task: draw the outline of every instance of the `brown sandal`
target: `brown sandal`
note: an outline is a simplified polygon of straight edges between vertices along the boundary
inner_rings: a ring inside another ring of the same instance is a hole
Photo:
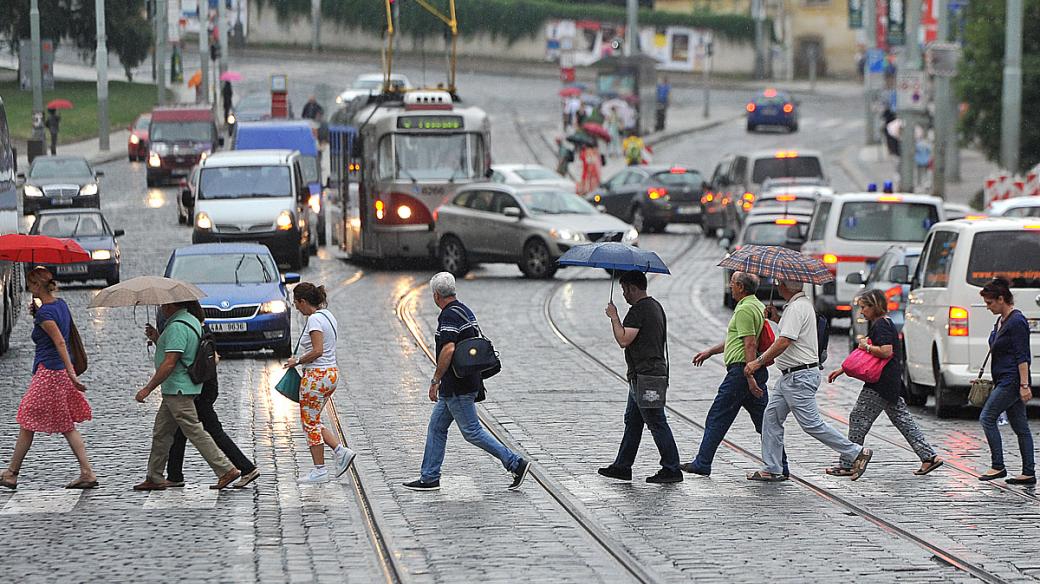
[[[922,476],[927,474],[944,464],[944,461],[936,455],[925,461],[923,461],[926,465],[912,473],[915,475]]]
[[[848,477],[853,475],[854,473],[853,469],[839,466],[826,468],[825,472],[827,475],[839,477]]]
[[[9,469],[8,469],[0,473],[0,486],[13,490],[17,490],[17,480],[12,481],[7,478],[9,474],[13,477],[17,477],[18,473]]]
[[[788,480],[787,476],[780,474],[775,474],[765,471],[756,471],[746,475],[747,480],[751,481],[772,482],[780,482]]]

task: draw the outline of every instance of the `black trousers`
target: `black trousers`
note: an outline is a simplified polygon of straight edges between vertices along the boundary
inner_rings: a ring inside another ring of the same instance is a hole
[[[228,458],[233,465],[244,474],[251,472],[255,469],[255,464],[245,456],[235,443],[224,431],[213,406],[218,396],[218,382],[214,380],[204,384],[202,393],[195,398],[195,405],[199,419],[207,433],[209,433],[218,447]],[[184,478],[182,469],[187,439],[182,431],[178,428],[170,451],[167,466],[167,480],[175,482],[183,482]]]

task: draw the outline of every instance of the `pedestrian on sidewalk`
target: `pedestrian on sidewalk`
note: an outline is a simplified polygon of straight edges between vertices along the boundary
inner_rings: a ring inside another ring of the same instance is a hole
[[[318,103],[315,95],[311,95],[303,108],[301,114],[301,118],[314,120],[318,120],[319,116],[323,115],[324,111],[323,107]]]
[[[996,278],[983,287],[980,293],[989,311],[999,317],[989,338],[992,377],[994,386],[980,414],[980,419],[991,453],[991,469],[979,477],[982,482],[1007,477],[1008,473],[1004,464],[1002,442],[997,420],[1000,413],[1006,412],[1012,429],[1017,436],[1022,462],[1022,474],[1016,477],[1007,478],[1005,483],[1019,485],[1036,485],[1034,461],[1034,441],[1028,424],[1026,403],[1032,398],[1030,373],[1031,357],[1029,323],[1021,311],[1014,308],[1014,297],[1010,289],[1010,281],[1004,278]]]
[[[818,344],[817,316],[811,300],[804,294],[802,282],[780,280],[779,285],[780,294],[787,302],[779,323],[779,332],[775,341],[766,352],[745,366],[745,375],[752,376],[760,369],[774,361],[783,375],[771,392],[763,419],[762,451],[766,469],[747,474],[748,480],[773,482],[787,480],[783,473],[784,423],[789,413],[793,413],[803,431],[839,453],[853,460],[851,480],[858,480],[865,471],[873,453],[871,449],[855,444],[822,420],[816,400],[816,393],[821,381]],[[766,318],[771,317],[771,310],[767,309]]]
[[[239,480],[234,484],[234,488],[243,488],[258,478],[260,474],[253,462],[243,454],[237,445],[224,430],[214,407],[219,391],[218,378],[214,377],[202,383],[202,391],[194,400],[197,415],[205,430],[213,439],[217,446],[241,473]],[[184,486],[183,463],[187,439],[183,431],[178,427],[175,433],[173,444],[170,449],[166,469],[165,486],[175,488]],[[187,310],[205,327],[205,314],[199,302],[190,302]],[[154,343],[158,340],[159,332],[149,324],[146,328],[146,337]]]
[[[483,399],[484,387],[480,373],[460,377],[455,374],[452,363],[457,342],[481,335],[475,315],[470,308],[457,299],[456,279],[449,272],[440,272],[431,278],[430,285],[434,302],[440,309],[435,337],[436,369],[430,383],[428,397],[435,404],[429,421],[420,479],[402,485],[410,490],[423,491],[439,490],[440,486],[441,468],[445,454],[448,429],[455,422],[466,441],[480,448],[500,460],[505,469],[512,474],[513,479],[508,488],[514,491],[521,486],[530,469],[530,463],[506,447],[483,427],[478,417],[475,402]]]
[[[898,334],[894,324],[888,316],[888,300],[880,290],[872,289],[860,295],[856,300],[863,316],[869,323],[867,338],[858,339],[858,348],[880,359],[889,359],[884,368],[878,381],[865,383],[854,407],[849,416],[849,440],[861,446],[880,413],[884,411],[893,425],[900,431],[921,461],[921,466],[913,474],[924,475],[943,465],[944,461],[939,458],[912,416],[902,396],[902,358]],[[827,469],[827,474],[834,476],[853,476],[853,458],[843,455],[837,466]],[[840,367],[829,374],[828,380],[831,384],[846,371]]]
[[[724,342],[698,353],[693,359],[693,364],[699,367],[712,356],[723,353],[727,373],[707,414],[704,432],[698,453],[692,461],[681,465],[682,471],[705,476],[710,476],[712,462],[718,448],[742,408],[747,411],[757,432],[761,435],[763,418],[768,401],[767,383],[768,379],[768,369],[764,368],[758,370],[753,377],[745,377],[744,366],[757,357],[760,337],[766,324],[764,317],[765,305],[755,296],[761,282],[758,276],[742,272],[734,272],[730,279],[730,289],[736,304],[733,314],[729,322]],[[790,474],[784,456],[783,475]]]
[[[643,140],[635,130],[631,130],[623,142],[623,149],[626,165],[631,166],[635,166],[641,164],[644,156],[645,144]]]
[[[663,76],[656,86],[655,131],[659,132],[665,129],[667,109],[670,103],[670,96],[671,86],[668,80],[667,76]]]
[[[666,353],[667,331],[666,314],[661,304],[647,293],[647,277],[641,271],[627,271],[618,279],[624,298],[631,307],[622,322],[613,301],[607,304],[606,313],[611,322],[614,340],[624,349],[629,387],[627,406],[624,417],[625,427],[623,438],[615,462],[598,470],[601,475],[622,480],[631,480],[632,468],[641,441],[644,425],[649,428],[661,457],[660,462],[662,469],[645,480],[649,483],[674,483],[683,481],[678,450],[663,407],[640,407],[636,399],[636,383],[638,375],[667,377],[669,373]]]
[[[202,331],[201,323],[188,310],[197,301],[163,304],[160,309],[166,320],[163,332],[156,337],[154,362],[156,371],[149,381],[135,394],[135,400],[141,403],[157,388],[161,386],[162,400],[155,416],[146,480],[132,487],[138,491],[166,490],[167,486],[163,475],[177,428],[183,432],[211,467],[219,480],[210,489],[222,489],[230,485],[241,474],[220,450],[200,422],[195,406],[195,397],[202,392],[202,384],[193,382],[188,370],[195,360],[200,346]],[[149,326],[144,333],[149,336]]]
[[[585,195],[599,188],[601,181],[601,171],[602,157],[597,145],[581,147],[580,154],[580,158],[582,169],[582,174],[577,189],[578,195]]]
[[[325,466],[324,445],[328,446],[333,452],[336,460],[335,476],[340,478],[347,470],[357,454],[338,439],[334,433],[322,424],[321,413],[326,403],[337,389],[339,374],[336,352],[338,337],[338,323],[327,307],[327,296],[324,286],[317,286],[308,282],[301,282],[293,290],[294,306],[307,319],[298,345],[304,352],[298,357],[292,357],[285,363],[286,368],[302,365],[303,373],[299,391],[301,423],[306,434],[314,468],[305,476],[297,480],[301,484],[327,483],[332,478]]]
[[[58,136],[61,119],[61,117],[57,110],[57,109],[47,109],[48,113],[45,123],[45,127],[49,130],[50,136],[50,151],[51,155],[56,155],[56,148],[58,140]]]
[[[73,321],[69,307],[64,300],[54,296],[57,288],[52,275],[45,267],[35,267],[26,277],[27,286],[39,306],[34,303],[29,306],[35,320],[31,336],[35,346],[32,379],[17,411],[16,420],[20,428],[14,451],[8,468],[0,474],[0,486],[16,490],[18,475],[25,457],[32,444],[36,432],[61,433],[66,439],[80,465],[80,475],[76,480],[66,485],[66,489],[92,489],[98,486],[97,478],[89,461],[84,442],[74,424],[92,420],[92,411],[83,394],[86,388],[78,378],[69,352],[68,343]]]
[[[221,90],[224,119],[225,123],[228,123],[230,113],[231,113],[233,101],[233,88],[230,81],[224,81]]]
[[[605,125],[610,137],[609,145],[607,154],[611,158],[615,158],[620,157],[622,153],[621,125],[620,115],[616,108],[611,108],[605,112]]]

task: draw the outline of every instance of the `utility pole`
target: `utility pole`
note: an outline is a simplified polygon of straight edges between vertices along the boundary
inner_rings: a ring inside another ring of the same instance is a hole
[[[110,146],[109,139],[110,128],[108,106],[108,55],[105,20],[105,0],[95,0],[96,22],[96,53],[97,83],[99,146],[100,151],[108,151]]]
[[[1003,72],[1000,161],[1003,168],[1012,173],[1019,171],[1020,126],[1021,122],[1023,25],[1022,21],[1024,14],[1023,0],[1007,0],[1006,17],[1005,62]]]
[[[209,78],[210,74],[209,67],[209,52],[208,15],[209,14],[208,3],[199,2],[198,7],[198,12],[199,30],[198,37],[201,78],[200,90],[201,98],[201,103],[209,103]]]
[[[38,0],[31,0],[30,13],[31,45],[33,109],[32,114],[32,141],[38,147],[29,146],[26,151],[30,161],[35,154],[42,154],[44,150],[43,103],[42,78],[42,66],[40,20]]]
[[[877,88],[873,87],[878,77],[870,69],[871,64],[870,59],[871,55],[876,52],[878,44],[877,39],[877,23],[876,0],[865,0],[863,6],[863,25],[866,39],[865,48],[866,52],[864,64],[864,89],[866,145],[878,143],[877,128],[877,114],[874,110],[874,105],[877,100]]]
[[[755,27],[754,31],[755,37],[754,79],[763,79],[766,77],[765,70],[765,13],[764,0],[752,0],[752,18],[754,19]]]
[[[919,118],[917,111],[911,108],[911,104],[897,104],[900,110],[899,116],[903,120],[900,141],[900,190],[904,192],[913,192],[915,184],[914,176],[915,168],[914,156],[916,147],[915,136],[915,128]],[[919,42],[919,32],[921,20],[921,0],[906,0],[906,27],[904,60],[902,64],[902,69],[908,72],[921,72],[921,50]]]
[[[932,188],[932,194],[938,196],[944,196],[947,178],[948,156],[948,150],[956,137],[956,122],[951,111],[951,77],[935,74],[935,87],[936,91],[934,99],[935,113],[935,146],[933,154],[934,166]],[[948,0],[934,0],[938,12],[937,43],[947,43],[949,36],[949,17]]]
[[[219,55],[218,68],[221,76],[227,71],[227,53],[228,49],[227,28],[225,24],[226,10],[224,0],[218,0],[217,4],[218,8],[217,21],[219,43],[220,47]]]
[[[710,66],[713,56],[713,40],[709,40],[705,45],[705,49],[703,65],[703,118],[708,119],[710,116]]]
[[[311,0],[312,35],[312,39],[311,48],[312,52],[317,52],[321,49],[320,41],[321,19],[321,0]]]
[[[638,0],[627,0],[626,8],[627,16],[627,20],[625,32],[625,45],[623,53],[627,58],[636,55],[638,51]]]
[[[155,52],[156,64],[157,90],[158,91],[157,102],[160,106],[166,104],[166,65],[165,61],[166,57],[167,33],[168,33],[166,21],[167,17],[167,0],[156,0],[156,24],[157,31]]]

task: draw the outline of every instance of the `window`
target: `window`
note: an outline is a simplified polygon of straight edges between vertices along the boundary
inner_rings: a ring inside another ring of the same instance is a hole
[[[519,196],[529,212],[536,215],[553,214],[572,214],[593,215],[599,213],[596,209],[583,199],[566,192],[553,190],[549,191],[523,192]]]
[[[809,240],[823,240],[832,204],[831,202],[821,202],[818,206],[814,215]]]
[[[982,232],[976,234],[972,243],[967,272],[967,282],[972,285],[982,287],[994,277],[1003,277],[1009,279],[1013,288],[1040,288],[1040,231],[1029,230]]]
[[[779,225],[773,222],[748,225],[744,234],[743,241],[746,244],[770,246],[785,246],[787,241],[787,233],[790,225]]]
[[[228,254],[196,255],[177,255],[170,268],[170,277],[197,284],[224,284],[271,283],[277,281],[278,269],[270,255],[226,253]]]
[[[700,174],[694,171],[689,171],[681,173],[673,173],[669,171],[654,174],[654,180],[659,183],[666,186],[672,186],[681,187],[688,186],[696,188],[701,188],[703,180]]]
[[[447,134],[418,134],[398,133],[392,135],[394,154],[394,171],[389,176],[416,181],[474,179],[483,177],[484,165],[484,147],[482,138],[479,134],[469,133]]]
[[[631,172],[626,170],[619,173],[607,181],[604,185],[609,189],[615,189],[621,186],[626,183]]]
[[[729,180],[730,184],[742,184],[747,172],[747,163],[748,159],[745,157],[737,157],[734,162],[729,174]]]
[[[492,208],[494,193],[490,191],[474,191],[468,201],[467,206],[473,210],[489,212]]]
[[[150,116],[139,116],[133,128],[140,131],[148,130],[151,120]]]
[[[1040,206],[1029,206],[1027,207],[1016,207],[1008,210],[1002,215],[1005,217],[1028,218],[1026,217],[1040,217]]]
[[[524,181],[544,180],[559,180],[561,176],[552,171],[543,167],[528,167],[526,168],[518,169],[514,172]]]
[[[395,173],[395,168],[392,135],[384,135],[380,140],[378,148],[378,178],[381,180],[393,180]]]
[[[496,213],[502,214],[506,208],[510,208],[510,207],[519,209],[520,207],[515,198],[508,194],[500,192],[495,192],[491,210]]]
[[[757,159],[754,164],[751,183],[759,184],[770,178],[786,177],[797,178],[823,178],[823,173],[819,158],[811,157],[771,158]]]
[[[271,166],[209,167],[201,170],[198,198],[205,199],[261,198],[266,197],[292,197],[292,180],[289,167],[283,165]]]
[[[943,288],[947,287],[958,238],[958,233],[949,231],[936,231],[932,237],[923,271],[922,287]]]
[[[153,142],[211,142],[213,138],[213,126],[211,122],[200,121],[196,122],[153,122],[150,127],[149,140]]]
[[[85,159],[77,158],[62,158],[38,157],[33,163],[30,169],[29,177],[35,179],[72,178],[88,179],[93,176],[90,168]]]
[[[84,237],[96,237],[110,234],[107,224],[99,213],[63,213],[59,214],[44,214],[31,231],[34,234],[63,238]]]
[[[842,239],[858,241],[878,241],[911,242],[923,241],[932,225],[938,222],[938,211],[935,205],[915,203],[895,203],[876,201],[846,202],[842,207],[837,236]]]
[[[452,204],[458,206],[467,206],[467,201],[472,193],[471,191],[466,191],[457,195],[453,200]]]
[[[642,184],[646,180],[647,176],[646,174],[640,171],[631,171],[628,175],[628,177],[624,184],[627,185],[637,185]]]
[[[505,183],[506,179],[505,175],[498,171],[493,171],[491,179],[492,181],[500,183]]]
[[[869,285],[880,281],[884,281],[888,279],[888,273],[893,265],[897,254],[893,252],[887,252],[881,257],[873,267],[867,278],[866,283]]]

